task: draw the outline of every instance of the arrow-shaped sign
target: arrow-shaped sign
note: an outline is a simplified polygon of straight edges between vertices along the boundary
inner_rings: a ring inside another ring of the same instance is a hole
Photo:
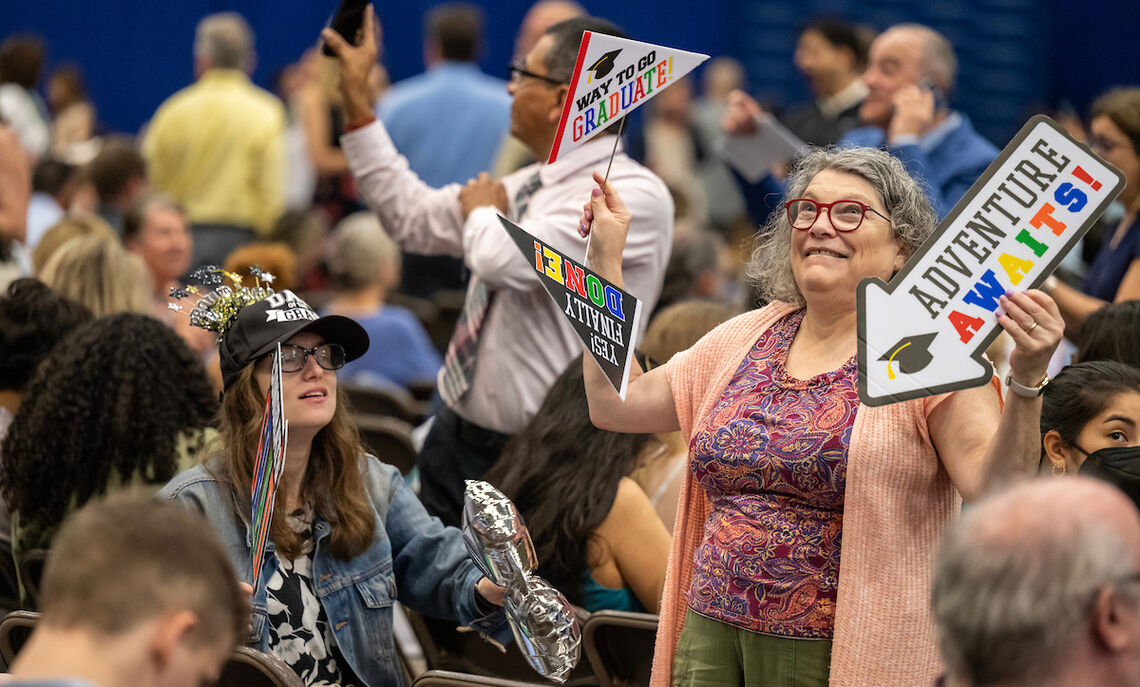
[[[1047,116],[1035,116],[1026,124],[939,226],[887,285],[877,278],[864,279],[857,288],[859,393],[862,403],[875,406],[977,386],[988,382],[994,372],[982,355],[1001,329],[995,318],[999,297],[1007,291],[1033,289],[1045,279],[1124,187],[1125,179],[1120,172],[1103,161]]]

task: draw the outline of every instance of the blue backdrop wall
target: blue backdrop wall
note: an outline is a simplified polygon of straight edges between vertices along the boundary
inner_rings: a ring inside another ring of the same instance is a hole
[[[1140,26],[1140,3],[1135,0],[1098,0],[1081,7],[1057,0],[669,0],[612,2],[581,0],[588,11],[614,20],[635,38],[712,54],[737,56],[747,67],[751,88],[775,102],[793,102],[805,96],[804,87],[790,60],[797,27],[817,13],[854,18],[878,28],[900,21],[919,21],[943,31],[956,45],[964,74],[951,101],[972,115],[980,131],[1001,145],[1035,107],[1066,101],[1081,113],[1096,94],[1115,84],[1140,84],[1140,53],[1135,46],[1135,27]],[[241,11],[255,28],[259,60],[254,79],[269,88],[274,74],[315,42],[317,34],[338,0],[97,0],[0,0],[0,36],[26,31],[41,34],[49,45],[49,66],[70,60],[81,64],[102,123],[112,131],[136,132],[166,96],[192,81],[192,36],[197,21],[206,14],[227,10]],[[422,71],[422,17],[438,1],[412,0],[392,4],[377,0],[376,6],[384,27],[384,62],[395,81]],[[477,0],[487,12],[487,39],[482,62],[484,70],[504,77],[516,31],[531,0]]]

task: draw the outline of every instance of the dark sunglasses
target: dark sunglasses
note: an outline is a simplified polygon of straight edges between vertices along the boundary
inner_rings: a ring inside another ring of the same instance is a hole
[[[301,371],[307,363],[308,356],[312,356],[320,367],[326,370],[334,371],[340,369],[345,363],[345,351],[341,345],[333,343],[324,343],[309,349],[293,344],[281,344],[282,362],[282,371],[288,373]]]

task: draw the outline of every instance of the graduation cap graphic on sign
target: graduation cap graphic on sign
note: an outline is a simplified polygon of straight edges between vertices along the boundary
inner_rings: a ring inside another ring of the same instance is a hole
[[[621,52],[620,48],[606,53],[596,60],[588,69],[591,73],[592,77],[600,79],[606,77],[613,69],[615,65],[615,59]]]
[[[912,374],[920,371],[924,368],[934,359],[930,349],[930,344],[938,334],[934,333],[905,337],[889,349],[879,360],[888,362],[888,377],[894,380],[895,374],[892,364],[897,364],[899,371],[906,374]]]
[[[555,138],[547,163],[554,163],[560,156],[591,139],[649,100],[665,88],[679,80],[707,59],[708,55],[608,35],[585,31],[580,43],[576,62]]]
[[[624,401],[634,355],[633,336],[638,330],[642,307],[640,300],[616,286],[500,215],[500,221],[529,264],[535,269],[544,288],[560,309],[619,395]]]

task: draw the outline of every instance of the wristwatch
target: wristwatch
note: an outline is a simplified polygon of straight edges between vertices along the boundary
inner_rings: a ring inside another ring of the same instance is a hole
[[[1051,379],[1047,373],[1036,386],[1026,386],[1017,382],[1012,376],[1012,371],[1005,377],[1005,384],[1010,391],[1019,396],[1032,399],[1036,398],[1042,394],[1046,386],[1050,383]]]

